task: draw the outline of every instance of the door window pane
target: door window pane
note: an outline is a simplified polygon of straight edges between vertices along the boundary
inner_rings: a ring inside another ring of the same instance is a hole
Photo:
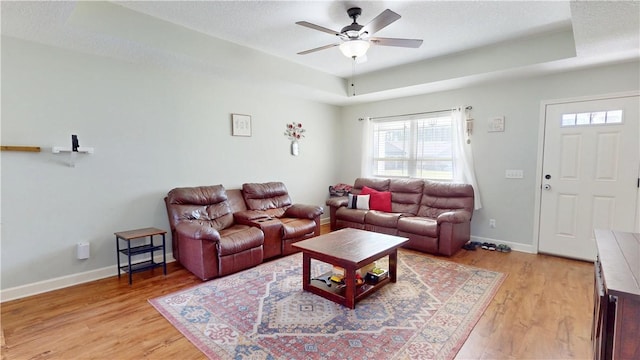
[[[604,124],[605,122],[606,116],[606,112],[593,112],[595,113],[591,113],[591,124]]]
[[[591,118],[590,113],[579,113],[578,115],[577,113],[576,124],[577,125],[589,125],[591,120]]]
[[[611,111],[607,111],[606,119],[606,123],[611,124],[617,124],[622,123],[622,110],[615,110]]]
[[[611,110],[609,111],[600,111],[584,113],[571,113],[562,115],[561,123],[561,127],[581,126],[592,125],[597,125],[618,124],[622,123],[623,110]]]
[[[575,126],[576,120],[576,114],[564,114],[563,113],[561,126],[563,127],[570,126]]]

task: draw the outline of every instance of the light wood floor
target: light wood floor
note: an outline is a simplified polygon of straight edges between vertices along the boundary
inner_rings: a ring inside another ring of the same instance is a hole
[[[133,286],[128,285],[127,276],[114,277],[9,302],[3,303],[1,309],[2,347],[2,359],[201,359],[205,357],[154,309],[146,300],[199,284],[199,280],[177,264],[168,264],[168,276],[164,278],[161,269],[135,274]],[[549,256],[513,252],[506,254],[479,249],[475,251],[462,250],[449,260],[464,264],[507,273],[508,277],[483,315],[458,354],[457,359],[591,359],[590,337],[592,309],[592,264]]]

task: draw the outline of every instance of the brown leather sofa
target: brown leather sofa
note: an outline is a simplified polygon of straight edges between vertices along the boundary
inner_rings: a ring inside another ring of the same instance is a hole
[[[293,204],[283,183],[277,182],[260,184],[243,184],[242,189],[226,190],[222,185],[176,188],[171,190],[165,199],[172,236],[173,255],[176,261],[203,280],[222,276],[255,266],[267,259],[296,252],[290,245],[297,241],[320,235],[320,215],[324,212],[320,206]]]
[[[434,254],[450,256],[457,252],[470,238],[470,223],[474,207],[474,192],[471,185],[416,179],[397,179],[357,178],[350,193],[358,196],[365,186],[380,192],[391,192],[391,212],[386,211],[348,208],[348,197],[336,197],[328,199],[326,203],[330,208],[331,231],[348,227],[406,237],[410,240],[404,247]]]

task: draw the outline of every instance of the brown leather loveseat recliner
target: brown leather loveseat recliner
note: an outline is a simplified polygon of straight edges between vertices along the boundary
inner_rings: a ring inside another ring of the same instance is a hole
[[[277,182],[260,184],[244,184],[242,190],[238,189],[226,190],[222,185],[176,188],[170,191],[165,199],[172,235],[173,255],[176,261],[203,280],[209,279],[230,274],[259,264],[266,259],[293,253],[292,243],[320,234],[320,215],[324,212],[320,206],[293,204],[283,183]]]

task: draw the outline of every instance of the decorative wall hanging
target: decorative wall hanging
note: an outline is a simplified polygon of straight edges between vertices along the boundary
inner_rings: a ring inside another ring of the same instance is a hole
[[[239,114],[232,114],[232,136],[246,136],[251,137],[251,116],[247,115]]]
[[[299,152],[299,146],[298,142],[301,138],[305,137],[304,134],[307,131],[303,128],[301,123],[293,122],[286,125],[286,129],[285,134],[291,142],[291,154],[294,156],[298,156]]]

